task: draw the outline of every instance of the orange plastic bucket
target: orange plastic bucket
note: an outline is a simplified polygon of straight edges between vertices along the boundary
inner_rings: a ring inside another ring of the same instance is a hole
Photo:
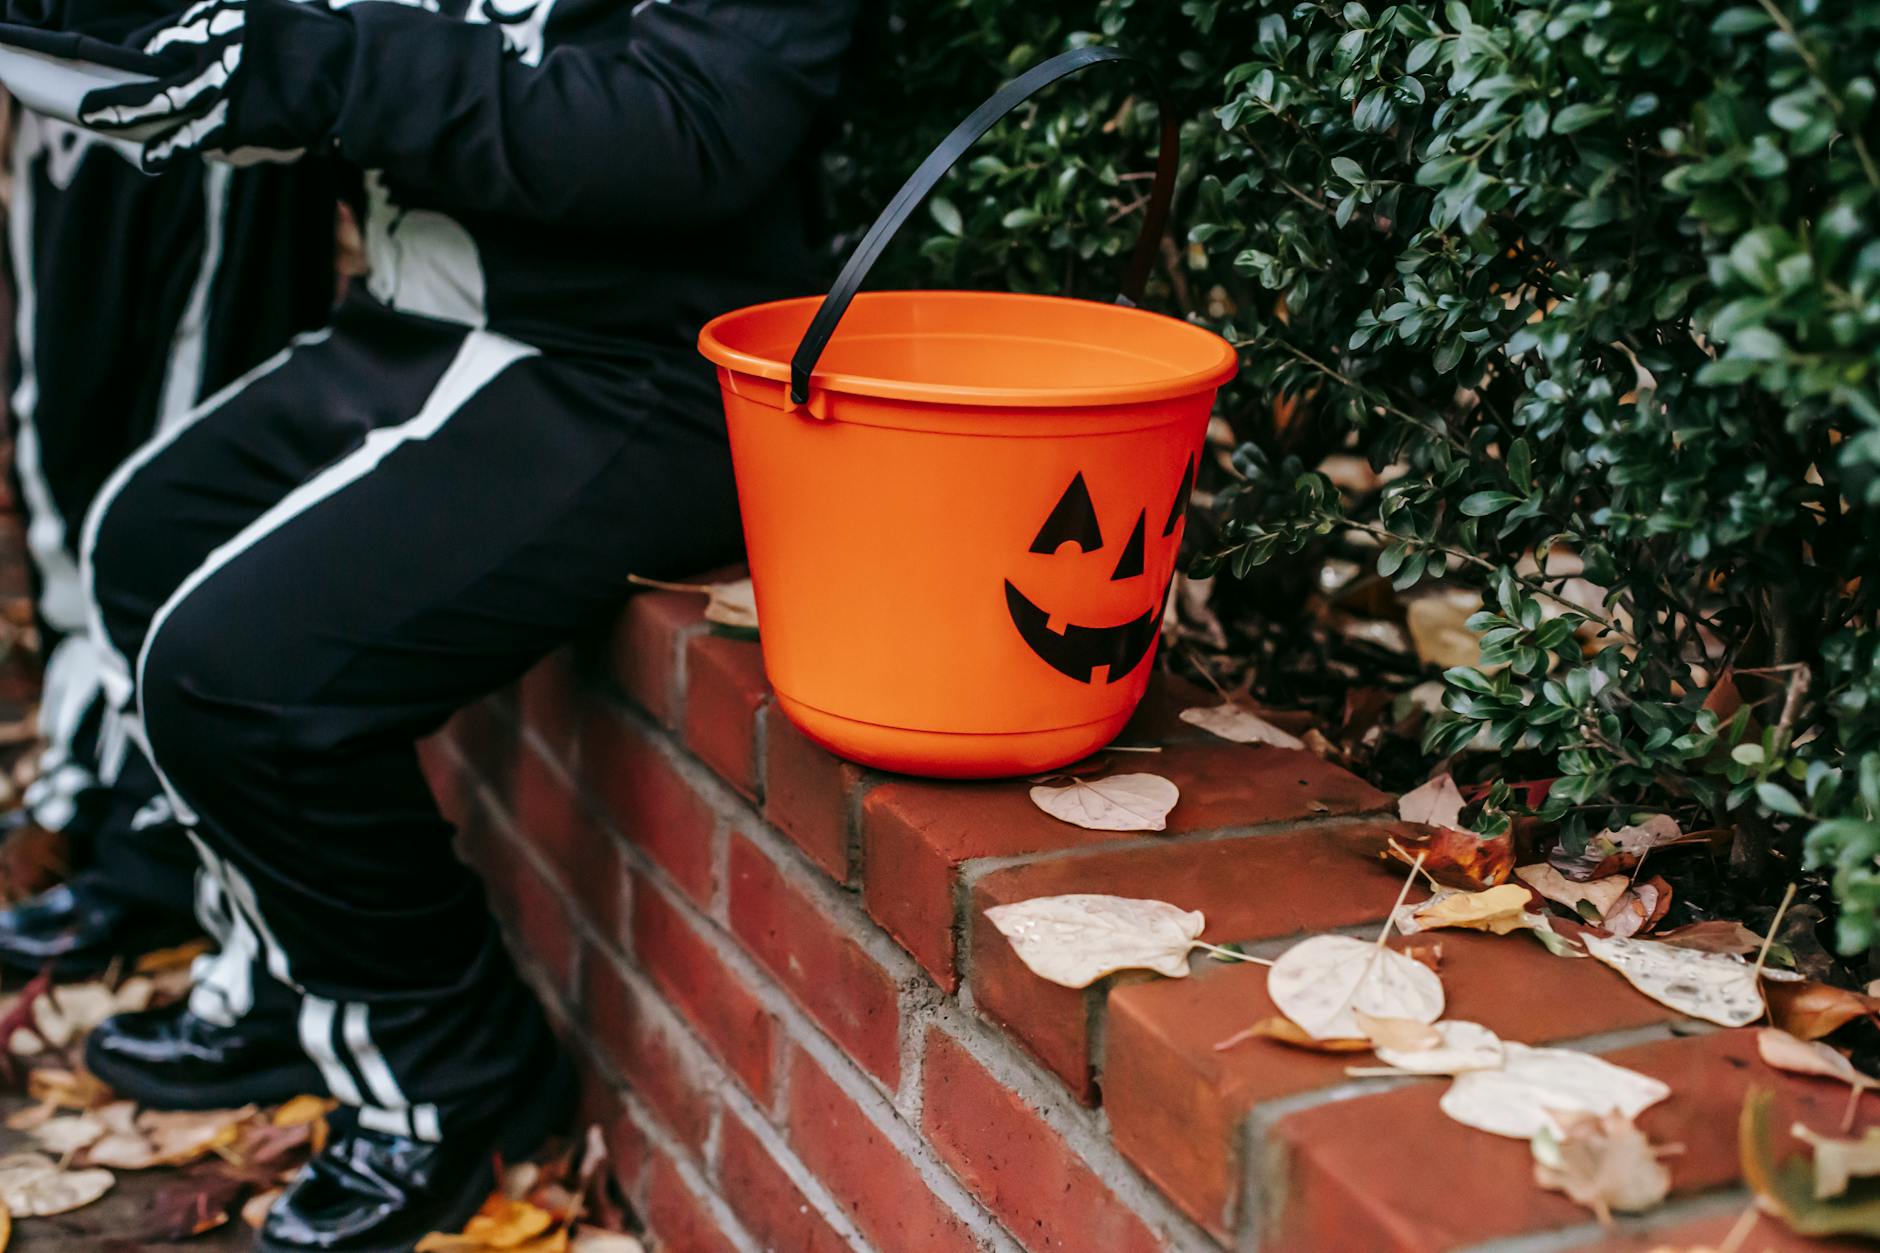
[[[783,710],[811,737],[846,758],[892,770],[951,778],[1026,774],[1077,760],[1115,737],[1145,692],[1214,393],[1235,371],[1234,349],[1210,331],[1131,307],[1031,295],[955,292],[854,293],[867,266],[945,166],[1013,104],[1064,73],[1123,54],[1086,48],[1043,64],[990,100],[916,174],[860,247],[831,294],[750,307],[716,318],[701,331],[700,350],[719,367],[767,670]],[[1160,234],[1169,177],[1161,177],[1137,260],[1145,273]],[[1160,175],[1174,173],[1173,113],[1166,109]]]

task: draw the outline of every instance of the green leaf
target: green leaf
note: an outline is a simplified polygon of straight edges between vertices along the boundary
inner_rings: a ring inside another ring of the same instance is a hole
[[[1473,493],[1464,498],[1459,505],[1461,512],[1472,517],[1487,516],[1518,502],[1521,498],[1506,492],[1489,490]]]
[[[1580,103],[1566,106],[1554,115],[1553,130],[1559,134],[1571,134],[1584,129],[1602,120],[1612,113],[1611,103]]]
[[[1033,208],[1021,207],[1007,212],[1001,220],[1001,225],[1008,230],[1024,230],[1042,223],[1045,219],[1044,214]]]
[[[928,201],[928,209],[930,214],[943,231],[952,236],[958,237],[963,234],[963,222],[961,214],[951,201],[943,197],[936,196]]]
[[[1763,805],[1775,813],[1796,817],[1806,816],[1800,801],[1786,788],[1774,782],[1764,782],[1756,786],[1756,795]]]

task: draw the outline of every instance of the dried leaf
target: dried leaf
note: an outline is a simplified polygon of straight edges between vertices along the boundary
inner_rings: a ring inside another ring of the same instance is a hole
[[[583,1226],[574,1229],[568,1247],[568,1253],[645,1253],[644,1245],[633,1236],[620,1232],[615,1232],[593,1227]]]
[[[0,1157],[0,1203],[13,1217],[43,1217],[69,1212],[94,1203],[112,1187],[115,1179],[109,1171],[98,1169],[64,1171],[50,1158],[38,1153],[20,1153]]]
[[[34,1100],[66,1109],[83,1110],[96,1108],[112,1103],[114,1096],[110,1089],[88,1072],[76,1072],[53,1068],[37,1068],[28,1073],[27,1094]]]
[[[275,1202],[283,1195],[284,1189],[277,1187],[258,1192],[249,1198],[241,1207],[240,1216],[245,1225],[257,1231],[262,1227]]]
[[[521,1250],[548,1231],[555,1221],[548,1212],[525,1201],[512,1200],[497,1192],[487,1198],[477,1214],[471,1218],[461,1234],[431,1233],[417,1243],[414,1253],[484,1253],[488,1250]]]
[[[1178,716],[1182,721],[1207,731],[1223,739],[1242,744],[1262,744],[1287,749],[1303,749],[1306,745],[1301,739],[1273,725],[1249,710],[1230,702],[1214,706],[1195,707],[1182,710]]]
[[[1783,1030],[1764,1028],[1757,1033],[1758,1052],[1762,1060],[1771,1067],[1789,1072],[1829,1078],[1860,1088],[1880,1086],[1880,1082],[1860,1073],[1846,1056],[1824,1043],[1799,1039]]]
[[[1757,952],[1762,945],[1762,938],[1739,922],[1714,920],[1695,923],[1658,933],[1654,936],[1659,942],[1700,951],[1745,955]]]
[[[1063,787],[1033,786],[1030,791],[1031,800],[1049,815],[1085,829],[1116,831],[1159,831],[1165,829],[1167,815],[1180,798],[1176,784],[1157,775],[1137,773],[1111,776],[1092,780],[1075,780]]]
[[[1880,1176],[1880,1127],[1869,1128],[1859,1140],[1839,1139],[1822,1135],[1799,1123],[1791,1126],[1791,1135],[1812,1146],[1815,1175],[1814,1195],[1819,1200],[1845,1195],[1852,1178]]]
[[[1810,1040],[1827,1036],[1848,1023],[1860,1018],[1880,1014],[1880,999],[1818,982],[1777,982],[1766,982],[1763,991],[1769,1006],[1771,1023],[1801,1039]],[[1765,968],[1765,977],[1772,973]]]
[[[116,993],[100,981],[52,986],[33,1005],[33,1028],[46,1047],[61,1049],[119,1010]]]
[[[32,1137],[37,1146],[58,1158],[63,1159],[95,1143],[106,1135],[107,1129],[103,1121],[92,1114],[77,1114],[52,1118],[33,1130]]]
[[[184,1176],[181,1181],[161,1187],[146,1208],[140,1238],[156,1241],[181,1241],[221,1227],[230,1220],[232,1211],[248,1185],[243,1179],[217,1171],[199,1171]]]
[[[1638,990],[1662,1004],[1696,1018],[1730,1027],[1746,1026],[1763,1016],[1765,1008],[1752,965],[1733,955],[1710,953],[1667,945],[1655,941],[1610,938],[1587,934],[1582,941],[1596,959],[1618,971]]]
[[[1426,834],[1401,836],[1383,855],[1409,865],[1420,852],[1424,857],[1423,868],[1434,880],[1447,886],[1469,890],[1480,890],[1506,883],[1513,868],[1514,859],[1512,839],[1508,834],[1488,839],[1469,832],[1442,826]]]
[[[1399,798],[1399,817],[1404,821],[1439,827],[1454,828],[1460,824],[1460,814],[1465,802],[1450,772],[1444,772]]]
[[[1443,1038],[1440,1032],[1431,1024],[1409,1019],[1376,1017],[1361,1010],[1353,1010],[1353,1017],[1372,1046],[1380,1050],[1387,1049],[1408,1053],[1433,1049],[1442,1043]]]
[[[5,1253],[11,1242],[12,1230],[12,1216],[4,1207],[0,1205],[0,1253]]]
[[[1365,1035],[1352,1012],[1431,1023],[1440,1019],[1445,1002],[1442,981],[1427,967],[1384,946],[1349,936],[1316,936],[1289,948],[1269,970],[1267,990],[1276,1008],[1317,1039],[1354,1038]]]
[[[1668,912],[1673,892],[1663,877],[1655,877],[1643,883],[1634,882],[1604,918],[1602,926],[1609,934],[1622,938],[1628,938],[1649,930]]]
[[[1527,908],[1532,897],[1526,888],[1515,884],[1504,884],[1484,891],[1440,894],[1414,911],[1413,917],[1421,930],[1448,927],[1488,931],[1500,936],[1527,926]]]
[[[1468,618],[1482,609],[1482,598],[1475,593],[1457,589],[1415,598],[1404,606],[1406,624],[1418,657],[1427,664],[1444,669],[1460,666],[1475,667],[1480,661],[1479,637],[1467,625]]]
[[[1582,919],[1595,922],[1603,920],[1627,892],[1630,882],[1624,875],[1617,875],[1586,883],[1575,882],[1567,879],[1551,866],[1542,862],[1515,868],[1514,875],[1545,899],[1564,906]],[[1582,910],[1583,903],[1591,913]]]
[[[735,628],[755,630],[759,626],[752,582],[749,578],[728,582],[700,584],[675,583],[629,575],[629,583],[662,590],[706,595],[708,602],[703,616],[707,622]]]
[[[1611,1212],[1642,1213],[1659,1207],[1669,1194],[1671,1178],[1652,1145],[1629,1117],[1621,1114],[1579,1114],[1562,1117],[1563,1129],[1542,1127],[1531,1140],[1535,1180],[1540,1186],[1565,1193],[1574,1202],[1595,1211],[1602,1223],[1610,1221]]]
[[[1555,929],[1549,916],[1543,913],[1529,914],[1526,920],[1530,933],[1556,957],[1584,959],[1587,955],[1577,940],[1563,934]]]
[[[1545,1126],[1563,1132],[1559,1117],[1576,1113],[1637,1115],[1670,1095],[1670,1088],[1658,1080],[1618,1066],[1589,1054],[1558,1048],[1536,1048],[1507,1041],[1503,1067],[1495,1070],[1473,1070],[1459,1076],[1440,1100],[1441,1110],[1454,1120],[1486,1132],[1528,1140]]]
[[[988,908],[984,914],[1011,943],[1018,956],[1034,973],[1063,987],[1082,988],[1120,969],[1145,968],[1175,978],[1188,974],[1187,956],[1205,926],[1204,915],[1163,902],[1093,894],[1073,894],[1040,898]]]
[[[270,1117],[271,1124],[278,1127],[289,1127],[316,1122],[337,1108],[338,1102],[332,1099],[310,1095],[302,1095],[293,1098],[276,1108]]]
[[[1266,1039],[1297,1048],[1324,1053],[1346,1053],[1371,1051],[1371,1041],[1362,1037],[1320,1039],[1310,1035],[1298,1024],[1283,1016],[1270,1016],[1258,1020],[1250,1026],[1215,1043],[1212,1047],[1217,1051],[1224,1051],[1252,1039]]]
[[[207,939],[199,939],[174,947],[150,951],[138,958],[132,967],[135,975],[154,975],[179,970],[189,971],[196,958],[210,952],[211,944]]]
[[[1443,1020],[1433,1025],[1440,1041],[1435,1047],[1406,1051],[1380,1046],[1375,1050],[1379,1060],[1400,1070],[1432,1075],[1457,1075],[1474,1070],[1499,1069],[1505,1063],[1505,1048],[1499,1037],[1483,1025],[1459,1020]]]
[[[1854,1179],[1840,1195],[1824,1199],[1816,1195],[1820,1185],[1815,1164],[1799,1153],[1778,1162],[1770,1113],[1774,1094],[1767,1088],[1754,1088],[1746,1095],[1739,1123],[1739,1151],[1742,1174],[1764,1211],[1777,1216],[1797,1233],[1806,1236],[1852,1235],[1880,1239],[1880,1181],[1864,1178]]]
[[[1550,855],[1550,864],[1570,878],[1583,881],[1631,871],[1652,849],[1705,842],[1703,834],[1682,832],[1675,820],[1666,815],[1656,815],[1641,823],[1603,832],[1590,838],[1579,854],[1571,856],[1558,846]]]

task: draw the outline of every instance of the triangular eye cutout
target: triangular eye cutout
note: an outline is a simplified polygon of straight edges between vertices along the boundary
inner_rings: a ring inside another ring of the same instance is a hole
[[[1183,479],[1176,495],[1162,533],[1164,538],[1173,535],[1185,511],[1186,505],[1194,484],[1196,470],[1195,461],[1191,458],[1185,468]]]
[[[1080,472],[1069,485],[1036,536],[1029,551],[1038,554],[1053,554],[1066,541],[1075,543],[1082,552],[1088,553],[1102,547],[1103,541],[1097,516],[1083,477]]]
[[[1111,578],[1112,582],[1142,575],[1144,570],[1146,511],[1139,512],[1139,517]]]

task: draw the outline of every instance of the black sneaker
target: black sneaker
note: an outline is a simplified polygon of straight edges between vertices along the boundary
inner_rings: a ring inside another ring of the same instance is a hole
[[[278,1198],[259,1232],[256,1249],[264,1253],[406,1253],[429,1232],[457,1232],[478,1211],[495,1185],[494,1162],[523,1160],[553,1133],[564,1130],[574,1108],[574,1078],[565,1061],[557,1060],[547,1078],[501,1115],[475,1129],[449,1131],[442,1142],[426,1142],[359,1126],[347,1109],[335,1115],[332,1139]]]
[[[120,1095],[157,1109],[219,1109],[279,1103],[305,1093],[323,1093],[327,1089],[317,1067],[304,1053],[291,1022],[279,1015],[255,1016],[224,1028],[189,1012],[186,1002],[162,1008],[116,1015],[99,1024],[86,1040],[85,1061],[90,1071]]]

